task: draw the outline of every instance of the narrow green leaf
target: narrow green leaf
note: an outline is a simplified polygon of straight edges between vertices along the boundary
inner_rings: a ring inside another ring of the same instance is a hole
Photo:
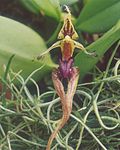
[[[77,29],[79,30],[79,29],[90,33],[103,32],[104,32],[110,29],[113,25],[117,23],[117,22],[120,18],[120,1],[118,0],[89,0],[81,12],[76,24]]]
[[[37,14],[42,13],[42,14],[53,18],[57,20],[61,19],[60,18],[61,12],[60,7],[59,0],[42,0],[44,1],[40,0],[21,0],[20,3],[22,3],[26,8],[32,12]]]
[[[6,80],[7,80],[7,76],[9,71],[12,60],[15,55],[13,54],[8,61],[5,71],[3,79]]]
[[[71,5],[79,1],[77,0],[59,0],[60,4],[63,5]]]
[[[7,82],[7,78],[10,67],[12,60],[15,55],[12,55],[8,61],[5,71],[3,78],[3,80]],[[5,83],[3,83],[2,86],[2,95],[3,93],[1,100],[2,98],[2,104],[5,108],[6,106],[6,101],[5,96],[7,87]]]
[[[87,55],[82,52],[80,52],[77,56],[76,54],[75,60],[75,64],[80,68],[80,72],[81,76],[82,77],[90,71],[100,59],[104,54],[111,46],[114,43],[118,40],[120,39],[120,20],[113,28],[106,33],[100,38],[96,41],[87,47],[85,48],[92,51],[94,51],[95,50],[97,55],[99,56],[97,57],[92,57]]]
[[[60,19],[60,14],[61,16],[59,1],[57,0],[42,0],[44,1],[40,0],[31,0],[36,3],[39,8],[39,9],[42,13],[55,19],[58,20]]]
[[[41,78],[47,71],[51,69],[54,65],[51,60],[48,54],[43,60],[37,61],[32,61],[38,54],[43,52],[46,48],[45,44],[41,37],[38,34],[28,27],[20,23],[13,20],[9,19],[5,17],[0,16],[0,69],[0,76],[4,75],[3,74],[3,72],[2,65],[7,63],[11,55],[15,54],[14,60],[12,62],[11,66],[14,71],[17,72],[21,70],[23,70],[22,75],[24,76],[22,77],[27,77],[32,71],[44,64],[46,64],[46,66],[35,76]]]
[[[30,11],[36,14],[39,14],[40,13],[38,5],[36,5],[36,3],[32,0],[26,0],[28,1],[24,0],[21,0],[18,2],[23,3],[21,4],[25,7]]]

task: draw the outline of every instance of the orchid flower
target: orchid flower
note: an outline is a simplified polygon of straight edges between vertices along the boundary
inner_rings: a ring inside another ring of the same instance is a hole
[[[50,149],[52,142],[61,128],[65,125],[69,118],[72,110],[72,103],[73,99],[76,89],[79,77],[79,69],[76,67],[74,67],[73,53],[75,48],[77,48],[83,50],[86,54],[93,55],[95,54],[87,52],[83,45],[74,40],[78,39],[78,35],[74,28],[74,27],[71,20],[71,14],[69,9],[66,5],[65,7],[66,13],[65,13],[63,25],[58,35],[58,39],[61,39],[55,43],[46,51],[42,54],[37,57],[37,59],[38,59],[42,58],[40,57],[46,54],[50,51],[55,48],[60,47],[61,51],[61,58],[59,58],[59,66],[58,68],[53,70],[52,74],[52,78],[55,89],[57,93],[60,98],[62,106],[63,115],[58,124],[56,128],[51,135],[48,141],[48,143],[46,149],[46,150],[50,150]],[[65,89],[62,81],[67,79],[67,90],[65,93]]]

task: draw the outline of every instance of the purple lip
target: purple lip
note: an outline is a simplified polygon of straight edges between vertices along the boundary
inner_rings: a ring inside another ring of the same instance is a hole
[[[64,60],[66,61],[61,61],[63,60],[59,59],[59,66],[58,71],[59,69],[59,74],[60,78],[64,78],[62,79],[66,78],[70,78],[72,74],[73,60],[73,58],[70,58],[68,61]]]

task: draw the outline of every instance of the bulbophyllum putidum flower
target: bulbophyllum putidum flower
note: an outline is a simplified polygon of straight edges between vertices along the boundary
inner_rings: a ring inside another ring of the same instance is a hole
[[[62,117],[59,122],[56,129],[54,130],[49,139],[48,142],[46,150],[50,150],[50,147],[54,138],[55,138],[59,130],[65,125],[69,118],[72,110],[72,105],[73,97],[75,93],[78,81],[79,75],[79,69],[76,67],[72,67],[71,76],[68,82],[67,92],[65,93],[64,87],[59,77],[59,69],[57,69],[53,70],[52,74],[52,78],[55,89],[57,93],[60,98],[61,101],[63,114]]]
[[[78,81],[79,75],[79,69],[76,67],[74,67],[73,53],[75,48],[77,48],[83,50],[86,54],[93,55],[95,54],[93,53],[88,53],[84,47],[83,46],[83,45],[75,41],[78,37],[78,35],[74,28],[74,27],[71,20],[71,15],[70,11],[66,5],[65,7],[66,13],[65,13],[63,26],[58,35],[58,39],[60,39],[60,40],[53,44],[49,49],[39,56],[38,55],[38,59],[40,59],[42,55],[43,55],[55,48],[60,47],[61,51],[61,56],[59,59],[59,66],[58,68],[53,70],[52,74],[52,78],[55,89],[57,93],[60,98],[62,106],[63,115],[58,124],[56,128],[51,135],[48,141],[48,143],[46,149],[46,150],[50,150],[50,149],[52,142],[61,128],[65,125],[69,118],[72,110],[72,105],[73,97],[75,93]],[[67,80],[67,91],[65,92],[64,86],[62,82],[63,80]]]

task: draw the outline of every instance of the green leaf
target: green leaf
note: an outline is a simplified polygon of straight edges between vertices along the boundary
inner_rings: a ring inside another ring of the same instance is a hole
[[[89,0],[83,0],[83,4],[86,5]]]
[[[71,5],[79,1],[77,0],[59,0],[60,4],[63,5]]]
[[[57,0],[33,0],[33,2],[35,2],[39,8],[40,11],[44,14],[53,18],[57,20],[59,20],[61,16],[59,15],[61,15],[59,1]]]
[[[21,4],[25,7],[30,11],[36,14],[39,14],[40,13],[38,5],[36,5],[36,3],[32,0],[26,0],[28,1],[24,0],[21,0],[18,2],[23,3]]]
[[[9,71],[12,60],[15,55],[12,55],[8,61],[7,65],[5,69],[5,74],[4,72],[3,80],[7,82],[7,78]],[[7,88],[7,85],[3,83],[2,86],[2,93],[5,93],[1,95],[3,96],[1,97],[2,101],[2,105],[5,107],[6,107],[6,103],[5,96]]]
[[[113,25],[117,23],[117,22],[120,18],[120,0],[89,0],[81,12],[81,13],[77,21],[76,26],[78,30],[80,30],[91,33],[102,32],[104,32],[110,29]]]
[[[34,13],[39,14],[40,12],[44,15],[51,17],[57,20],[61,19],[60,18],[61,13],[59,1],[57,0],[42,0],[44,1],[40,0],[21,0],[20,3],[21,3],[29,10]]]
[[[82,52],[80,52],[77,56],[76,54],[75,61],[75,65],[79,67],[80,69],[80,76],[82,77],[90,71],[100,59],[104,54],[113,44],[114,43],[118,40],[120,39],[120,20],[113,28],[106,33],[100,38],[96,41],[87,47],[85,48],[92,51],[94,51],[95,50],[97,55],[99,56],[97,57],[92,57],[87,55]]]
[[[22,75],[24,76],[22,77],[27,77],[31,72],[42,65],[46,63],[45,67],[36,75],[36,79],[38,77],[40,78],[54,66],[48,54],[43,60],[39,61],[32,61],[37,55],[41,53],[45,50],[46,50],[46,46],[44,42],[40,36],[38,34],[28,27],[20,23],[10,19],[0,16],[0,76],[4,75],[3,74],[2,64],[7,64],[8,60],[9,59],[11,55],[15,54],[15,56],[12,62],[11,67],[15,72],[17,72],[21,70],[23,70]]]

